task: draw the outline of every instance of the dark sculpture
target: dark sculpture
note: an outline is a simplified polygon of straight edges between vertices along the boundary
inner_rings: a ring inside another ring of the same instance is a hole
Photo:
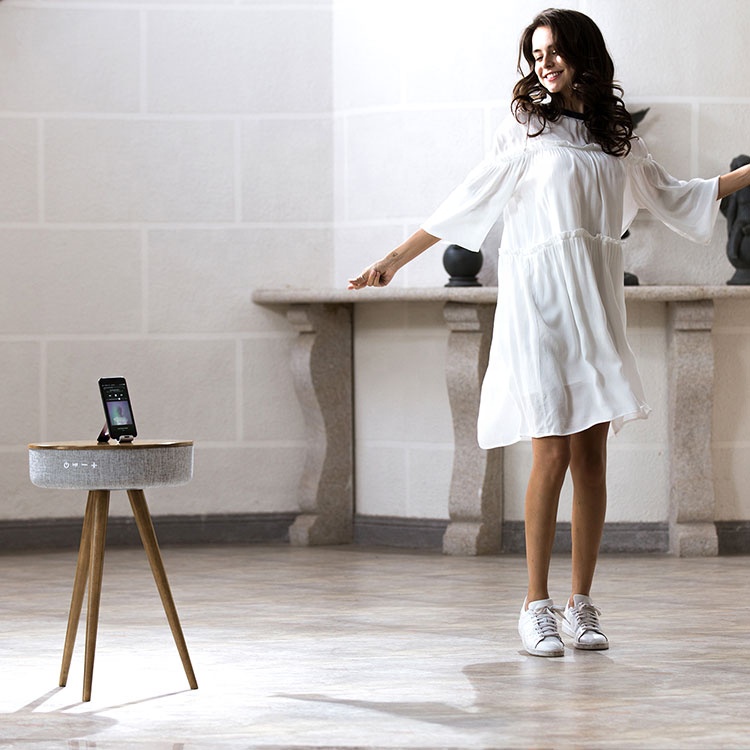
[[[727,257],[736,270],[734,276],[726,283],[730,285],[750,285],[750,187],[746,187],[722,199],[720,205],[720,209],[727,219],[728,240],[727,245]],[[750,163],[750,158],[746,155],[739,155],[732,160],[730,169],[734,170]]]

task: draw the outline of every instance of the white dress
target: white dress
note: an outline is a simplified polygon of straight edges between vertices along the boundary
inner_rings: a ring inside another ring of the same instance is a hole
[[[606,154],[591,140],[582,119],[566,114],[537,137],[527,137],[527,127],[509,116],[496,132],[493,154],[475,168],[421,227],[432,235],[477,252],[492,227],[502,217],[503,233],[498,262],[498,297],[489,362],[482,388],[477,437],[482,448],[499,447],[532,437],[573,434],[599,423],[610,422],[615,433],[627,421],[649,416],[635,357],[627,341],[621,237],[641,207],[646,209],[678,233],[696,242],[709,243],[718,211],[718,178],[685,182],[673,178],[650,157],[641,139],[633,139],[631,153],[623,159]],[[529,132],[539,130],[534,121]]]

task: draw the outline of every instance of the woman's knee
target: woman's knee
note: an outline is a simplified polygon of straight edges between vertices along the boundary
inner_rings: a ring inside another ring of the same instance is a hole
[[[571,461],[571,452],[569,439],[561,438],[540,438],[534,440],[534,463],[536,467],[549,475],[563,477],[567,471]]]
[[[604,423],[593,427],[574,436],[571,441],[571,456],[570,463],[571,473],[574,483],[590,486],[597,486],[606,483],[607,443],[608,424]]]
[[[572,478],[575,483],[583,484],[589,486],[596,486],[606,483],[606,453],[602,450],[591,450],[589,451],[577,451],[571,457],[570,465]]]

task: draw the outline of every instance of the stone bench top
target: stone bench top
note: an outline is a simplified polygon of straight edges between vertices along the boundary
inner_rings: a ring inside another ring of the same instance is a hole
[[[344,288],[260,288],[253,291],[252,296],[253,302],[264,305],[316,304],[340,304],[402,302],[432,302],[439,303],[452,302],[468,304],[495,304],[498,292],[497,287],[389,287],[383,288],[369,288],[353,292]],[[724,299],[750,299],[750,286],[713,285],[679,285],[657,286],[625,286],[625,301],[640,302],[673,302]]]

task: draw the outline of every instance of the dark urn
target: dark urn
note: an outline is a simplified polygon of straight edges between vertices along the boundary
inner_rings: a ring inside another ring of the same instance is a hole
[[[483,263],[483,257],[481,251],[475,252],[451,243],[446,249],[443,256],[443,265],[449,276],[449,280],[445,287],[455,287],[482,286],[477,277]]]

